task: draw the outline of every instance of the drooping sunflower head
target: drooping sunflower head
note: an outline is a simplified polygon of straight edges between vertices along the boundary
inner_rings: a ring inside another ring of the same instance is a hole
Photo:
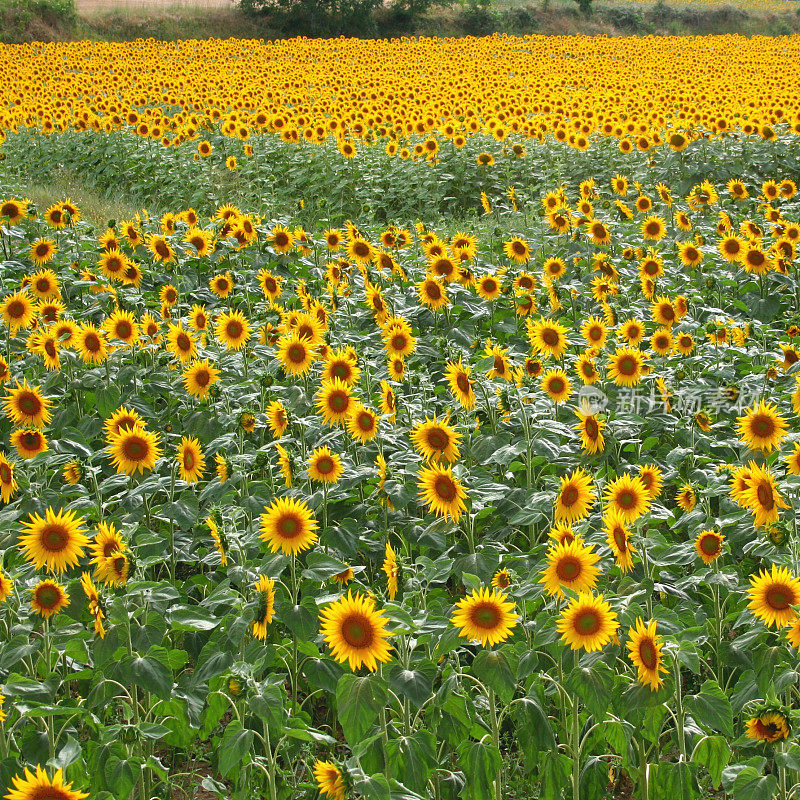
[[[791,724],[788,716],[781,710],[765,708],[746,722],[746,734],[748,738],[769,743],[775,743],[789,738],[791,734]]]
[[[318,789],[321,795],[325,795],[332,800],[345,800],[346,794],[346,788],[344,778],[340,769],[333,762],[317,760],[313,768],[314,776],[317,782]]]

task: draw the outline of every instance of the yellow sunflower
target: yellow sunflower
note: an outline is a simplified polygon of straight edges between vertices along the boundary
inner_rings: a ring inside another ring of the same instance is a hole
[[[451,617],[452,624],[459,629],[459,635],[471,641],[479,641],[484,647],[495,645],[507,639],[518,622],[518,616],[514,613],[515,607],[506,594],[496,589],[481,588],[477,590],[473,590],[471,594],[458,602]]]
[[[316,760],[313,770],[314,776],[317,782],[318,789],[321,795],[326,795],[332,800],[345,800],[346,794],[346,789],[343,776],[340,769],[334,764],[328,761]]]
[[[70,596],[60,584],[55,581],[48,579],[43,579],[32,590],[31,606],[35,612],[44,618],[48,619],[56,614],[63,608],[69,604]]]
[[[236,310],[232,310],[219,315],[216,322],[215,331],[216,338],[222,343],[226,345],[227,349],[238,351],[248,342],[251,337],[251,331],[249,323],[242,313]]]
[[[304,500],[298,500],[291,498],[276,498],[261,516],[260,527],[260,537],[273,553],[280,551],[286,555],[299,553],[311,547],[318,540],[317,530],[318,524],[311,510]]]
[[[449,517],[457,524],[461,514],[466,509],[465,501],[468,495],[461,483],[452,473],[451,467],[442,467],[435,464],[430,467],[423,467],[418,476],[418,486],[420,499],[428,505],[430,510],[438,516]]]
[[[285,373],[294,376],[301,376],[306,374],[310,369],[314,359],[314,353],[310,343],[293,332],[280,338],[277,347],[277,356]]]
[[[364,666],[371,672],[377,671],[378,662],[387,663],[391,658],[390,652],[392,647],[387,640],[391,634],[386,628],[388,620],[383,611],[376,610],[373,597],[351,592],[327,605],[320,615],[322,635],[328,645],[335,660],[340,663],[348,663],[352,671]]]
[[[200,400],[204,400],[208,397],[211,387],[219,380],[220,372],[207,358],[203,360],[195,360],[187,367],[183,373],[183,381],[187,394]]]
[[[252,631],[254,636],[261,641],[265,640],[267,635],[267,625],[273,620],[275,599],[274,580],[262,574],[254,583],[253,586],[257,594],[257,606],[254,620],[252,624]]]
[[[698,555],[706,565],[710,564],[720,556],[722,552],[722,547],[725,537],[724,535],[715,530],[703,530],[695,539],[695,548]]]
[[[772,524],[778,520],[780,508],[788,508],[780,493],[776,482],[769,467],[761,467],[751,460],[747,468],[747,488],[739,495],[744,506],[750,509],[754,516],[754,524],[758,527]]]
[[[43,396],[38,386],[30,387],[25,379],[22,385],[17,380],[16,387],[9,390],[9,394],[4,398],[4,412],[14,425],[42,428],[50,422],[52,415],[49,409],[50,403],[48,399]]]
[[[618,514],[625,524],[632,523],[649,510],[652,499],[640,477],[623,474],[608,483],[604,493],[604,500],[607,512],[612,511]]]
[[[387,577],[387,589],[390,601],[393,601],[397,595],[398,587],[398,566],[396,554],[388,540],[385,547],[385,557],[381,568]]]
[[[348,420],[347,425],[351,437],[365,444],[377,435],[379,424],[378,418],[374,411],[365,407],[361,403],[357,403],[354,408],[351,415]]]
[[[557,628],[563,640],[573,651],[582,648],[589,652],[599,650],[612,639],[618,628],[617,615],[611,608],[610,603],[604,600],[602,595],[594,596],[589,593],[581,593],[570,601],[569,605],[563,611],[557,623]]]
[[[656,620],[652,620],[646,625],[640,616],[635,626],[629,629],[629,640],[627,644],[630,659],[637,668],[639,683],[650,687],[651,691],[656,691],[664,685],[660,673],[669,671],[663,664],[662,651],[663,647],[662,638],[656,633],[657,625]]]
[[[592,454],[603,452],[605,445],[605,441],[603,433],[606,423],[593,414],[588,414],[579,409],[575,409],[575,413],[580,422],[572,428],[580,433],[582,447],[587,453]]]
[[[632,556],[636,551],[630,540],[630,533],[626,524],[618,513],[613,511],[608,511],[603,518],[607,544],[614,555],[616,563],[621,572],[626,573],[633,569],[633,561]]]
[[[430,462],[438,462],[445,461],[451,464],[460,457],[459,443],[461,436],[449,423],[449,418],[439,421],[434,414],[433,419],[426,417],[426,422],[415,425],[411,434],[411,440],[416,451]]]
[[[15,447],[19,456],[24,459],[29,459],[49,449],[46,437],[40,429],[23,429],[16,430],[11,433],[10,440],[11,444]]]
[[[558,545],[547,552],[547,567],[541,573],[542,577],[539,582],[543,584],[548,594],[565,598],[564,587],[579,593],[592,591],[595,587],[601,570],[595,565],[601,558],[593,552],[593,545],[584,545],[573,540]]]
[[[4,453],[0,452],[0,498],[5,503],[9,503],[17,490],[18,485],[14,475],[14,464],[8,460]]]
[[[767,453],[778,447],[787,433],[787,421],[778,413],[776,404],[768,404],[763,400],[746,410],[745,415],[737,418],[739,439],[753,450],[760,450]]]
[[[554,507],[556,522],[570,524],[586,517],[596,497],[591,476],[579,468],[568,475],[562,477],[559,493],[556,499]]]
[[[475,395],[470,378],[471,373],[471,369],[469,365],[464,365],[460,358],[458,362],[448,362],[446,366],[446,375],[451,394],[462,407],[467,410],[471,410],[475,405]]]
[[[553,369],[546,372],[541,379],[541,387],[556,404],[562,403],[567,401],[571,395],[571,384],[566,374],[563,370]]]
[[[782,628],[794,621],[797,617],[797,612],[791,607],[800,604],[800,579],[792,575],[787,567],[778,567],[773,564],[770,571],[763,570],[756,576],[751,576],[750,580],[751,586],[748,590],[749,602],[748,606],[756,617],[770,627]]]
[[[183,436],[176,455],[176,460],[179,466],[179,474],[181,479],[189,483],[195,483],[201,479],[205,470],[206,460],[201,448],[200,443],[197,438]]]
[[[89,545],[89,540],[85,533],[84,520],[76,516],[74,511],[54,511],[49,505],[43,517],[35,513],[29,515],[29,522],[25,523],[20,538],[20,546],[27,561],[34,564],[38,570],[44,568],[52,572],[64,572],[69,567],[77,565],[84,552],[84,548]]]
[[[791,727],[788,718],[783,714],[777,711],[766,711],[746,721],[746,734],[748,738],[769,743],[774,743],[788,738],[791,734]]]
[[[336,453],[332,453],[326,445],[315,449],[309,459],[308,474],[311,479],[323,483],[337,483],[344,471],[340,456]]]
[[[83,800],[91,795],[80,791],[72,789],[72,782],[64,782],[62,770],[58,769],[50,779],[43,768],[37,764],[35,774],[25,767],[23,776],[16,776],[12,778],[13,787],[6,796],[6,800]]]
[[[316,398],[316,403],[318,411],[328,425],[338,427],[346,424],[348,419],[351,415],[357,401],[351,394],[349,385],[338,379],[323,382]]]
[[[145,470],[152,470],[155,466],[156,462],[161,456],[158,435],[147,431],[139,422],[130,427],[126,427],[108,436],[108,452],[117,472],[133,475],[138,471],[143,474]]]

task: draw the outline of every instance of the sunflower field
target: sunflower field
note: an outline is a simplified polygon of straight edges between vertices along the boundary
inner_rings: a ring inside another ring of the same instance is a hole
[[[72,43],[0,46],[3,102],[0,111],[0,794],[7,800],[502,800],[789,800],[800,796],[800,536],[800,247],[798,39],[490,37],[459,40]],[[92,220],[72,197],[31,201],[25,187],[63,171],[143,207],[128,219]]]

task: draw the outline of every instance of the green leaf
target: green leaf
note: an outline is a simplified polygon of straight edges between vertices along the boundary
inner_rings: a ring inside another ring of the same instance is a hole
[[[540,800],[561,800],[563,789],[569,784],[572,768],[572,758],[554,750],[546,753],[542,760],[541,773],[541,787]]]
[[[306,567],[301,574],[301,578],[312,580],[325,580],[346,570],[348,565],[344,562],[322,553],[311,552],[306,557]]]
[[[407,698],[418,710],[430,697],[433,690],[433,681],[437,673],[436,667],[430,660],[415,664],[416,669],[403,669],[401,665],[395,662],[387,674],[388,683],[392,690],[401,698]]]
[[[385,775],[379,773],[371,776],[366,776],[356,781],[355,787],[362,796],[367,800],[390,800],[391,794],[389,782]]]
[[[142,657],[136,656],[129,656],[120,661],[120,671],[130,682],[155,694],[162,699],[169,699],[172,691],[172,672],[166,664],[151,655]]]
[[[436,741],[432,733],[423,729],[409,735],[390,740],[387,747],[389,764],[394,775],[401,776],[404,784],[414,791],[424,793],[429,778],[436,766]]]
[[[602,719],[609,705],[614,682],[614,677],[607,665],[601,662],[597,662],[589,667],[579,667],[572,670],[567,679],[566,684],[568,689],[582,699],[597,721]]]
[[[336,702],[338,718],[347,741],[353,746],[370,728],[378,717],[380,710],[387,698],[387,687],[378,675],[361,677],[345,673],[339,680],[336,691]]]
[[[170,614],[171,622],[171,626],[173,630],[193,630],[206,631],[211,630],[217,627],[221,620],[217,618],[208,610],[198,606],[192,608],[180,607],[173,610]]]
[[[777,778],[773,775],[764,776],[752,766],[746,766],[738,774],[733,786],[733,800],[771,800],[774,796],[777,789]]]
[[[723,736],[706,736],[697,743],[692,754],[692,760],[705,767],[711,777],[714,788],[720,787],[723,769],[727,766],[731,756],[731,750]]]
[[[504,655],[498,651],[481,649],[473,660],[472,672],[480,681],[495,691],[502,701],[507,704],[512,700],[516,684],[515,677]]]
[[[686,706],[697,722],[725,734],[733,739],[733,714],[730,701],[715,680],[707,680],[702,686],[699,694],[693,695],[686,698]]]
[[[685,762],[670,762],[662,761],[652,767],[654,778],[655,797],[664,798],[671,800],[693,800],[699,796],[695,775],[696,765]]]
[[[137,777],[134,772],[130,761],[126,759],[122,759],[115,755],[111,755],[105,763],[104,768],[104,775],[107,786],[113,788],[116,797],[124,798],[129,796],[137,782]]]
[[[512,716],[516,724],[515,729],[516,736],[525,756],[527,766],[530,771],[535,767],[539,751],[555,750],[556,745],[555,738],[550,721],[538,697],[529,695],[516,701],[511,709]]]
[[[244,728],[238,720],[233,720],[226,728],[217,750],[218,754],[218,765],[220,772],[224,777],[228,777],[233,773],[249,754],[254,738],[253,732]]]
[[[502,765],[502,758],[498,749],[491,744],[485,742],[465,741],[457,748],[458,762],[466,777],[465,791],[461,796],[467,800],[486,800],[492,796],[492,785]]]

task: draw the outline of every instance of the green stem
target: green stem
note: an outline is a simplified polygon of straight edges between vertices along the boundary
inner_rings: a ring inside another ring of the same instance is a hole
[[[490,716],[492,728],[492,735],[493,743],[499,754],[500,752],[500,735],[499,723],[496,705],[496,696],[493,689],[489,689]],[[494,782],[495,788],[495,800],[501,800],[502,796],[502,762],[500,768]]]
[[[673,666],[675,685],[676,715],[676,723],[679,748],[682,761],[687,762],[687,757],[685,734],[685,724],[684,726],[685,715],[683,703],[681,680],[681,671],[676,654],[673,659]]]
[[[572,697],[572,715],[571,738],[570,746],[572,757],[572,775],[571,779],[573,794],[572,800],[579,800],[580,796],[580,770],[581,766],[580,757],[581,744],[580,741],[580,708],[577,695]],[[578,650],[574,650],[574,669],[577,670],[579,661]]]

